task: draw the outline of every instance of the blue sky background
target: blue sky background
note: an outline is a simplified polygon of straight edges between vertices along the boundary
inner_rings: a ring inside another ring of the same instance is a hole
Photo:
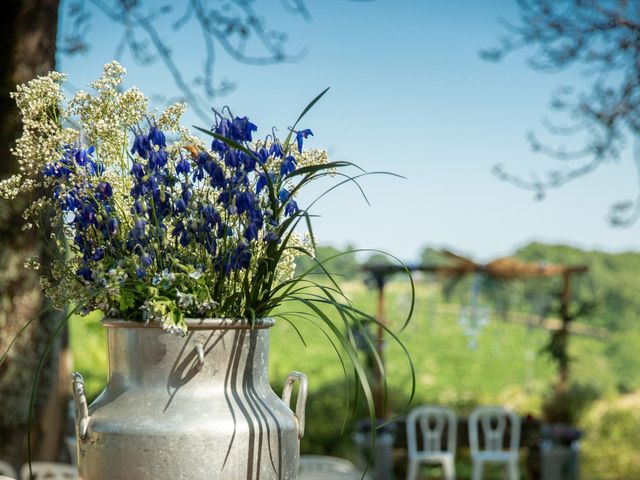
[[[308,115],[301,126],[311,128],[316,135],[308,144],[328,149],[335,160],[351,160],[367,170],[391,170],[407,178],[371,177],[362,182],[371,203],[368,207],[354,188],[346,187],[317,203],[315,233],[321,243],[384,249],[408,261],[416,259],[423,245],[445,246],[485,261],[507,253],[533,239],[615,251],[640,249],[640,224],[624,229],[611,229],[604,219],[611,203],[637,196],[638,180],[628,150],[618,162],[549,194],[543,202],[535,202],[531,193],[501,182],[490,172],[495,163],[503,163],[511,172],[525,174],[548,169],[554,163],[532,152],[526,138],[527,130],[541,131],[541,119],[548,115],[549,94],[561,83],[583,84],[579,70],[550,75],[534,72],[525,65],[526,52],[514,54],[497,64],[480,60],[478,50],[494,45],[501,31],[496,18],[517,19],[515,3],[509,0],[473,1],[379,0],[367,3],[338,0],[308,1],[311,23],[287,14],[278,0],[257,0],[256,7],[273,27],[289,32],[290,52],[305,48],[307,52],[302,62],[262,67],[242,65],[219,52],[216,75],[237,82],[236,91],[218,99],[217,106],[229,105],[234,113],[251,117],[265,135],[274,124],[282,133],[308,101],[329,85],[332,89]],[[72,85],[81,87],[99,75],[103,64],[112,59],[121,30],[95,10],[88,38],[92,49],[84,56],[58,58],[58,69],[69,74]],[[193,28],[178,34],[165,30],[177,61],[187,77],[202,68],[203,48],[199,31]],[[136,85],[147,93],[178,94],[175,85],[161,66],[139,67],[126,52],[121,61],[129,70],[128,85]],[[194,115],[187,121],[202,124]]]

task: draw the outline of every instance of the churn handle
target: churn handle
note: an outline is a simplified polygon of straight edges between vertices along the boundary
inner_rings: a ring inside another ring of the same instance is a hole
[[[298,438],[300,439],[304,436],[305,426],[305,412],[308,384],[307,377],[304,373],[293,371],[288,376],[285,382],[282,395],[282,399],[285,404],[290,407],[290,403],[293,386],[297,380],[299,383],[299,390],[296,405],[295,416],[298,422]]]
[[[88,431],[90,418],[88,410],[87,400],[85,395],[84,382],[82,375],[77,372],[71,374],[72,380],[72,387],[76,413],[76,425],[78,437],[83,440],[86,438]]]

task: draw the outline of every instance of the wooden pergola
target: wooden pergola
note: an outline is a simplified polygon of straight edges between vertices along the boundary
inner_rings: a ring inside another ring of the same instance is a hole
[[[576,317],[570,314],[572,279],[575,275],[586,273],[589,267],[583,265],[565,265],[525,262],[512,257],[502,257],[485,264],[480,264],[444,249],[441,253],[451,261],[447,265],[416,265],[404,267],[400,265],[364,265],[363,270],[369,274],[378,290],[376,318],[381,324],[386,325],[384,312],[385,300],[385,286],[389,278],[396,274],[408,271],[434,274],[438,277],[460,278],[473,274],[482,274],[496,279],[508,281],[534,278],[557,277],[562,278],[562,288],[559,296],[560,304],[559,315],[561,322],[560,328],[554,332],[557,341],[567,348],[570,331],[570,323]],[[380,370],[375,367],[374,401],[378,418],[385,418],[389,410],[389,404],[385,405],[382,379]],[[376,333],[376,350],[382,364],[384,365],[384,328],[379,324]],[[568,381],[569,372],[568,363],[559,365],[559,376],[558,389],[566,389]]]

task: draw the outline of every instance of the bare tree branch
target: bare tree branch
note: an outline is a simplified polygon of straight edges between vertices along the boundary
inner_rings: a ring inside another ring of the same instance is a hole
[[[253,0],[188,0],[174,4],[145,3],[139,0],[73,0],[67,6],[63,32],[60,37],[61,52],[69,55],[86,53],[89,47],[85,40],[95,13],[102,14],[123,29],[115,48],[116,59],[128,51],[137,63],[143,66],[149,66],[161,63],[171,76],[180,93],[180,99],[186,101],[204,122],[211,121],[207,106],[217,97],[229,93],[236,85],[225,79],[218,81],[214,75],[217,49],[224,52],[240,63],[252,65],[264,65],[298,61],[305,56],[305,48],[293,54],[288,52],[286,32],[269,28],[263,18],[254,8]],[[202,40],[203,68],[191,78],[187,78],[171,49],[167,36],[162,30],[177,4],[185,9],[171,25],[173,31],[191,29],[199,31]],[[285,12],[310,20],[310,14],[304,0],[281,0]]]
[[[542,122],[548,135],[559,135],[579,146],[573,148],[566,145],[551,146],[534,134],[528,135],[532,148],[556,160],[581,163],[570,168],[548,172],[542,180],[535,177],[527,180],[509,173],[500,165],[493,172],[500,178],[522,188],[535,191],[538,198],[542,198],[547,190],[557,188],[594,171],[609,160],[618,159],[628,137],[636,139],[640,138],[640,6],[638,0],[518,0],[520,18],[517,24],[501,20],[502,25],[507,34],[498,39],[498,46],[481,52],[483,59],[498,61],[513,51],[525,48],[534,49],[527,62],[535,70],[554,72],[573,67],[581,68],[583,76],[591,81],[590,87],[581,91],[566,87],[552,97],[551,108],[569,120],[565,127],[549,121]],[[640,215],[640,198],[615,205],[610,216],[613,225],[619,226],[632,224]],[[620,212],[624,212],[628,221],[621,221]]]

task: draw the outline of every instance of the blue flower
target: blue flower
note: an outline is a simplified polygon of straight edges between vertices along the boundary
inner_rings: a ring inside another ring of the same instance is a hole
[[[179,239],[181,247],[185,247],[191,243],[191,235],[185,230],[184,229],[180,235],[180,239]]]
[[[232,264],[235,269],[244,269],[249,268],[252,255],[248,245],[245,243],[240,243],[233,253],[232,258]]]
[[[175,236],[179,234],[185,230],[184,222],[181,220],[179,220],[175,223],[174,228],[172,231],[172,235]]]
[[[264,165],[267,161],[269,154],[265,147],[261,147],[254,152],[257,160],[260,165]]]
[[[270,242],[278,242],[281,240],[280,239],[276,231],[274,230],[270,230],[265,236],[265,241]]]
[[[228,150],[228,146],[222,141],[218,139],[214,139],[211,146],[211,150],[218,153],[218,154],[222,155]]]
[[[86,266],[82,266],[84,267],[80,267],[76,272],[76,275],[83,278],[84,280],[88,281],[92,281],[93,279],[93,271],[88,267]]]
[[[225,153],[224,158],[225,164],[229,167],[236,168],[240,165],[240,161],[238,153],[237,154],[235,150],[230,149]]]
[[[141,267],[137,267],[135,272],[136,276],[137,279],[141,279],[145,277],[147,273],[145,269]]]
[[[140,261],[143,266],[148,268],[149,267],[153,264],[153,260],[152,256],[145,252],[140,256]]]
[[[134,143],[131,149],[131,154],[137,153],[141,158],[146,159],[148,158],[148,154],[151,149],[150,141],[148,137],[144,135],[137,135],[135,138]]]
[[[217,251],[217,244],[215,238],[210,238],[210,237],[205,240],[205,247],[210,255],[215,256]]]
[[[231,125],[231,138],[239,142],[252,141],[252,132],[257,131],[257,126],[248,120],[246,116],[244,117],[236,117],[233,121]]]
[[[43,171],[44,176],[49,177],[55,176],[56,177],[60,177],[58,169],[55,167],[53,163],[47,163],[44,168]]]
[[[130,173],[135,177],[138,179],[142,179],[144,177],[145,173],[144,168],[142,164],[137,162],[133,162],[132,167]]]
[[[248,211],[252,211],[254,207],[254,198],[251,192],[246,191],[239,193],[236,197],[236,203],[237,213],[241,214]]]
[[[296,201],[290,198],[290,192],[286,189],[282,188],[279,193],[279,199],[284,205],[286,202],[285,211],[285,215],[290,216],[299,210],[297,203]]]
[[[256,193],[259,194],[268,184],[266,175],[262,172],[258,173],[258,178],[256,184]]]
[[[297,212],[299,209],[296,201],[292,199],[290,199],[286,205],[285,208],[285,216],[290,216]]]
[[[86,150],[80,148],[75,151],[74,157],[77,164],[77,165],[81,166],[85,166],[87,162],[87,154]]]
[[[131,238],[137,241],[143,243],[146,239],[146,232],[145,234],[146,222],[141,219],[137,219],[134,223],[134,227],[131,229],[130,234]]]
[[[220,223],[220,215],[215,209],[212,205],[208,204],[201,208],[201,212],[206,222],[212,226]]]
[[[224,188],[226,184],[226,180],[223,169],[218,164],[214,162],[215,163],[215,167],[210,175],[211,175],[210,182],[211,186],[218,188]]]
[[[118,229],[118,223],[116,219],[114,218],[110,218],[107,223],[107,225],[108,231],[111,236],[115,235]]]
[[[218,202],[226,207],[227,207],[230,201],[230,192],[225,190],[226,191],[221,192],[218,197]]]
[[[256,209],[251,212],[250,222],[246,229],[244,233],[244,237],[249,241],[256,239],[260,230],[264,225],[263,213],[260,209]]]
[[[197,156],[195,156],[195,160],[196,164],[202,167],[203,167],[208,160],[209,160],[210,156],[207,152],[203,151],[199,151]]]
[[[181,198],[175,202],[174,209],[175,213],[182,213],[186,211],[187,207],[187,205],[185,201]]]
[[[162,149],[157,151],[151,150],[149,154],[149,168],[153,170],[159,167],[163,167],[167,165],[168,157],[166,151]]]
[[[90,225],[95,224],[96,215],[96,211],[94,206],[89,203],[85,203],[80,211],[76,216],[75,221],[80,224],[81,227],[86,228]]]
[[[279,141],[275,140],[271,145],[269,149],[269,153],[270,157],[272,155],[276,157],[276,158],[280,158],[284,156],[284,152],[282,146]]]
[[[92,259],[94,261],[98,261],[104,258],[104,250],[102,247],[98,247],[94,252]]]
[[[290,194],[288,190],[284,188],[282,189],[281,189],[278,196],[279,200],[283,203],[287,201],[289,197]]]
[[[155,126],[151,126],[148,137],[151,142],[156,146],[162,148],[166,148],[166,141],[164,133]]]
[[[250,172],[255,170],[257,161],[256,157],[252,155],[249,155],[243,152],[239,152],[238,155],[240,156],[244,169],[245,172]]]
[[[181,174],[188,174],[190,171],[190,164],[188,160],[181,155],[179,160],[176,165],[176,173]]]
[[[204,179],[204,171],[202,166],[198,166],[194,172],[192,176],[192,180],[195,182],[196,181],[200,181]]]
[[[215,127],[214,132],[222,136],[230,138],[233,126],[231,120],[223,117],[220,121]]]
[[[296,166],[296,161],[294,157],[292,156],[287,156],[283,161],[281,165],[280,172],[280,176],[284,177],[295,170]]]
[[[305,129],[296,132],[296,138],[298,150],[300,152],[302,152],[303,141],[302,140],[314,135],[310,129]]]
[[[100,200],[104,201],[113,196],[113,191],[111,185],[107,182],[100,182],[96,188],[96,198]]]
[[[252,255],[249,246],[246,242],[242,242],[225,258],[218,258],[218,268],[221,268],[223,272],[227,275],[232,271],[249,268]]]

